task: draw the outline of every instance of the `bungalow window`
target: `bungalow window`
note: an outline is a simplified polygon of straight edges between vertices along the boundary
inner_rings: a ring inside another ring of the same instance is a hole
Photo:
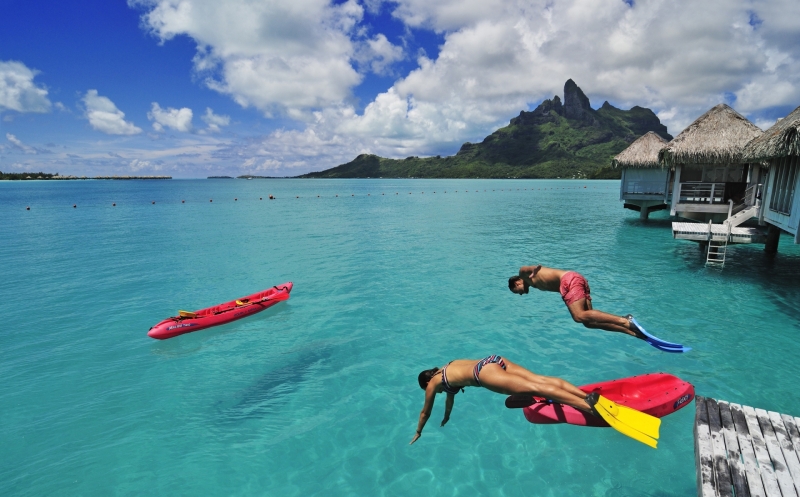
[[[797,177],[797,157],[784,157],[775,160],[774,184],[773,191],[769,206],[770,210],[790,216]]]

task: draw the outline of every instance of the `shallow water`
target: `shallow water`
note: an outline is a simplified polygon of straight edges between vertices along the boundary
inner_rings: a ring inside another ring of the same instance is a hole
[[[449,425],[439,428],[444,403],[441,397],[419,443],[408,447],[424,398],[415,381],[418,372],[454,359],[500,354],[539,373],[558,376],[579,384],[656,371],[667,371],[693,383],[699,394],[800,416],[797,303],[800,292],[800,250],[784,235],[777,257],[765,257],[761,246],[733,246],[724,270],[707,269],[695,243],[672,239],[667,217],[660,213],[645,224],[619,204],[617,181],[511,180],[374,180],[182,180],[164,181],[0,182],[0,308],[4,317],[0,339],[0,446],[0,494],[27,495],[200,495],[525,495],[674,496],[694,494],[693,405],[664,419],[659,449],[655,451],[609,429],[529,424],[518,410],[505,410],[502,397],[474,387],[459,395]],[[582,271],[591,284],[595,308],[619,314],[631,313],[655,335],[694,347],[687,355],[666,354],[630,338],[573,324],[558,294],[511,295],[505,283],[521,264],[536,263]],[[295,282],[291,299],[249,319],[165,341],[148,339],[147,328],[180,309],[198,309],[285,282]]]

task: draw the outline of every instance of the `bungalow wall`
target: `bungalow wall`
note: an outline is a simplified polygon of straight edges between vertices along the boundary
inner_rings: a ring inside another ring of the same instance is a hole
[[[626,201],[633,200],[657,200],[666,201],[670,185],[669,176],[669,169],[665,168],[623,168],[622,171],[620,187],[620,200]]]
[[[796,193],[800,185],[800,160],[795,156],[772,159],[770,163],[766,191],[764,195],[764,200],[762,205],[763,221],[773,225],[795,236],[795,243],[800,243],[798,236],[798,224],[800,220],[800,199]]]

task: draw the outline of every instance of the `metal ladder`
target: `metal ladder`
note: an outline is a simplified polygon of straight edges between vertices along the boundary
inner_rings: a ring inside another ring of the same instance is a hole
[[[727,230],[724,240],[722,241],[713,240],[712,223],[709,221],[708,231],[709,229],[706,267],[709,266],[723,268],[725,263],[727,247],[731,232],[732,227],[728,223]]]

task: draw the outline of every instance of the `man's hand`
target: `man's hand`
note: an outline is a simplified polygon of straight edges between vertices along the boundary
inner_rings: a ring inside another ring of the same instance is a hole
[[[421,434],[421,432],[416,432],[414,437],[412,439],[409,444],[410,445],[414,443],[420,438]]]

